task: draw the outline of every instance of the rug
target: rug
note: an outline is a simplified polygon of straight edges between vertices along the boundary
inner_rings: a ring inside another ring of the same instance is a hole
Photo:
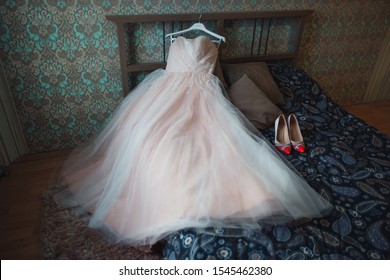
[[[47,188],[42,195],[42,205],[43,209],[41,227],[41,251],[42,259],[50,259],[93,260],[118,260],[122,259],[133,260],[155,260],[162,259],[162,243],[152,247],[131,247],[124,245],[119,245],[106,240],[99,231],[92,229],[87,226],[87,217],[77,214],[74,209],[69,209],[58,206],[54,200],[54,195],[62,191],[65,186],[58,185],[54,185]]]

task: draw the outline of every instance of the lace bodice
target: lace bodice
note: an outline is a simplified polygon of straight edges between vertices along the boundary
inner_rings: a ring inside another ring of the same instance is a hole
[[[167,64],[166,70],[170,72],[213,72],[218,54],[218,49],[216,45],[209,38],[205,36],[200,36],[193,39],[188,39],[180,36],[172,43],[169,54]]]

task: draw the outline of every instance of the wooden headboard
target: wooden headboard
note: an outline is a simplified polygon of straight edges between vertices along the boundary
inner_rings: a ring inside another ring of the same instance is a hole
[[[216,13],[194,14],[147,15],[121,16],[110,15],[105,17],[109,20],[113,22],[117,25],[122,78],[124,95],[129,92],[129,74],[134,72],[151,71],[160,68],[165,68],[166,64],[166,53],[170,44],[168,40],[165,40],[165,34],[168,27],[168,33],[183,28],[183,23],[187,23],[191,24],[200,20],[208,27],[207,22],[213,22],[215,27],[215,32],[226,37],[227,43],[223,48],[229,45],[229,34],[227,29],[231,29],[233,21],[248,21],[250,28],[247,38],[249,42],[249,52],[243,55],[223,56],[224,51],[220,51],[220,59],[221,63],[233,63],[259,61],[268,61],[281,60],[295,63],[297,59],[305,21],[305,19],[314,11],[310,10],[288,10],[286,11],[239,12],[235,13]],[[132,53],[127,53],[130,48],[126,45],[133,40],[134,34],[128,31],[128,25],[142,24],[143,23],[161,23],[162,45],[161,61],[142,63],[129,63],[128,56],[135,55]],[[293,19],[295,23],[291,38],[288,39],[290,46],[288,50],[278,51],[269,51],[269,41],[272,36],[272,26],[276,22],[284,19]]]

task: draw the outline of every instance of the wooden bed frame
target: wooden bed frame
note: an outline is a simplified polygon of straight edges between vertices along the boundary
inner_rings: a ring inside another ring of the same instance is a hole
[[[305,22],[306,18],[314,11],[310,10],[288,10],[286,11],[269,11],[251,12],[229,13],[188,14],[154,15],[136,15],[132,16],[128,15],[118,16],[112,15],[106,16],[107,20],[114,22],[117,26],[118,34],[120,59],[123,87],[124,95],[128,94],[129,90],[129,73],[155,70],[159,68],[165,68],[166,64],[165,57],[166,47],[164,42],[162,58],[164,56],[163,62],[141,63],[128,63],[126,53],[128,49],[126,43],[126,36],[132,36],[132,34],[126,34],[126,26],[130,24],[151,23],[156,23],[161,22],[163,25],[163,35],[165,38],[165,24],[170,24],[172,31],[174,27],[175,23],[180,25],[184,22],[192,22],[200,20],[203,22],[212,21],[216,21],[216,28],[215,32],[224,36],[226,27],[229,21],[236,20],[253,20],[254,24],[250,55],[227,57],[223,57],[220,51],[220,59],[221,63],[233,63],[259,61],[279,61],[281,60],[295,63],[297,59]],[[292,43],[292,49],[286,52],[272,53],[267,53],[268,41],[271,35],[270,30],[273,20],[283,18],[293,18],[297,20],[297,24]],[[256,31],[256,24],[260,22],[262,27],[265,23],[265,31],[261,27],[261,31]],[[255,41],[255,36],[256,32],[260,32],[259,38]],[[257,51],[254,51],[255,44],[259,46]],[[259,50],[261,45],[265,46],[263,50]]]

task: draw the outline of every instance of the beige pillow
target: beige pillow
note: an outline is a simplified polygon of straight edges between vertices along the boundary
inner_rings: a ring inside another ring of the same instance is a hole
[[[231,101],[244,115],[257,129],[264,129],[272,126],[274,123],[277,117],[281,114],[281,110],[274,104],[273,104],[265,94],[247,75],[243,75],[242,77],[228,88],[227,93]]]
[[[280,91],[271,74],[266,63],[262,62],[252,62],[248,63],[228,64],[222,64],[222,68],[225,79],[229,87],[238,80],[244,75],[247,75],[267,96],[273,103],[277,105],[281,105],[285,104],[284,96]]]

